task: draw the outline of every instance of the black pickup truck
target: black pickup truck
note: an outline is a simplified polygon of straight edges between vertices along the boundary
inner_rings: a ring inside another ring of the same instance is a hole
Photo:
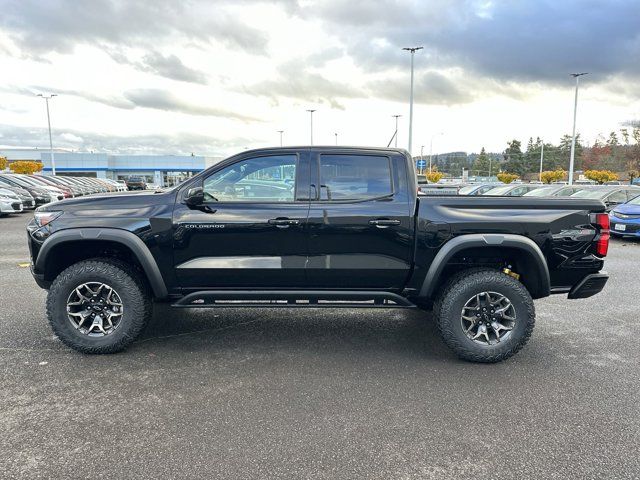
[[[54,332],[66,345],[85,353],[109,353],[122,350],[137,338],[152,314],[153,301],[167,301],[176,307],[263,307],[414,308],[432,310],[444,340],[462,359],[494,363],[515,354],[528,340],[535,322],[534,300],[553,294],[567,294],[570,299],[589,297],[601,291],[609,277],[601,271],[609,240],[609,224],[603,203],[597,200],[419,195],[412,159],[404,149],[301,147],[252,150],[235,155],[168,191],[137,194],[122,193],[67,200],[40,207],[27,227],[34,279],[43,288],[48,289],[47,314]]]

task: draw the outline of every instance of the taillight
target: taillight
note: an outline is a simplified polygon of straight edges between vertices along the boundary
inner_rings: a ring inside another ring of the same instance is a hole
[[[597,213],[593,222],[598,227],[599,231],[594,239],[595,245],[595,251],[596,255],[603,257],[607,255],[610,237],[610,222],[608,214],[604,213]]]

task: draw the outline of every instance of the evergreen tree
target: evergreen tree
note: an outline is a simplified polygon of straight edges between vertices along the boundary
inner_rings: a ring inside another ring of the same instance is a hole
[[[523,155],[521,149],[521,142],[515,139],[507,143],[509,144],[503,155],[505,162],[502,168],[505,172],[517,174],[518,176],[522,177],[526,171],[523,159]]]
[[[471,170],[473,175],[482,176],[489,176],[491,167],[491,161],[489,157],[486,152],[484,147],[482,147],[480,154],[476,159],[473,165]]]

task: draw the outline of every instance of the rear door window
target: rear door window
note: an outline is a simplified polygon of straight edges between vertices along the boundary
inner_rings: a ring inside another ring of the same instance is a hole
[[[352,201],[372,199],[393,195],[393,186],[390,159],[385,156],[363,155],[321,155],[319,163],[320,193],[320,201]]]

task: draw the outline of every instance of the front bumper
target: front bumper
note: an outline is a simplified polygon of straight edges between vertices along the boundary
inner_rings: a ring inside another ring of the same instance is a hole
[[[610,233],[615,236],[640,236],[640,219],[621,219],[614,216],[610,216]]]
[[[10,199],[0,199],[0,213],[4,214],[17,213],[22,212],[23,208],[21,201]]]
[[[30,270],[33,277],[37,285],[41,288],[47,290],[50,288],[52,282],[48,281],[45,280],[44,275],[45,274],[35,273],[34,270],[33,264],[30,265]]]
[[[568,294],[568,299],[577,299],[590,297],[602,291],[607,282],[609,277],[606,272],[601,272],[596,274],[590,274],[583,278],[582,280],[572,287]]]

